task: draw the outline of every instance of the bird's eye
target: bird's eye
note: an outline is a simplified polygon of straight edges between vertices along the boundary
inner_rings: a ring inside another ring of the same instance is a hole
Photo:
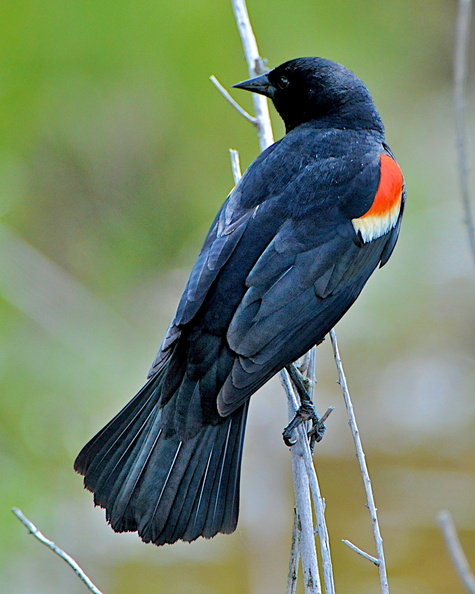
[[[277,87],[280,89],[284,89],[289,85],[289,81],[285,76],[281,76],[278,80],[277,83]]]

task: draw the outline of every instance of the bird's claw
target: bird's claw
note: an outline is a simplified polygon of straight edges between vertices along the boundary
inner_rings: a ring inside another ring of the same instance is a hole
[[[308,421],[312,421],[312,428],[307,434],[310,444],[310,446],[312,453],[315,443],[321,441],[325,432],[326,428],[325,424],[316,412],[312,404],[305,401],[297,411],[293,419],[285,428],[283,432],[283,439],[286,446],[291,447],[298,441],[292,438],[292,434],[295,429],[304,422]]]
[[[287,447],[291,447],[297,443],[297,440],[292,440],[291,435],[291,431],[289,431],[286,426],[282,434],[284,442]]]

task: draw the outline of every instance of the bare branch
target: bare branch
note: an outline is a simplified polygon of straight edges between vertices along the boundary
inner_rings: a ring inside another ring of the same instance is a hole
[[[336,364],[338,371],[340,384],[348,414],[349,419],[349,423],[355,444],[357,457],[363,479],[366,495],[368,507],[372,523],[373,535],[377,554],[380,582],[382,594],[389,594],[389,590],[384,553],[383,542],[380,531],[375,503],[364,453],[348,388],[339,352],[336,334],[334,330],[331,330],[330,335]]]
[[[335,408],[336,407],[328,407],[324,414],[320,417],[320,423],[325,423],[325,422],[328,418]]]
[[[295,594],[296,592],[298,580],[298,569],[300,558],[300,549],[301,529],[300,520],[296,508],[294,508],[294,521],[292,535],[291,552],[289,564],[289,568],[287,585],[286,594]]]
[[[221,84],[215,76],[211,75],[209,78],[212,83],[223,96],[233,107],[239,113],[250,123],[257,127],[258,123],[257,118],[248,113],[245,109],[240,106],[229,93]]]
[[[452,517],[449,511],[444,510],[437,513],[437,520],[445,540],[446,546],[451,557],[454,567],[466,590],[471,594],[475,594],[475,578],[471,570],[457,534],[455,525]]]
[[[95,594],[103,594],[93,583],[74,559],[67,554],[52,541],[45,537],[39,529],[29,520],[23,514],[19,508],[12,508],[12,512],[29,531],[33,536],[60,557],[71,567],[78,577],[82,580],[89,590]]]
[[[357,553],[373,563],[377,566],[380,564],[378,559],[370,555],[349,541],[343,538],[342,542],[348,546],[351,549]]]
[[[466,105],[465,94],[466,96],[468,53],[469,47],[472,6],[472,0],[459,0],[455,34],[454,69],[454,94],[456,118],[457,151],[458,155],[458,167],[465,221],[467,226],[471,252],[475,263],[475,227],[472,209],[472,194],[470,184],[469,153],[467,140],[465,111]]]
[[[297,443],[291,447],[294,481],[294,488],[298,513],[305,516],[309,513],[306,508],[307,500],[302,497],[300,491],[304,488],[311,489],[317,523],[317,530],[319,538],[325,589],[326,594],[331,594],[335,592],[329,540],[325,519],[325,505],[320,490],[311,454],[306,430],[303,423],[297,430],[298,438]],[[301,549],[302,561],[305,583],[305,570],[306,566],[309,573],[314,571],[311,555],[315,548],[313,532],[306,534],[306,528],[310,531],[310,527],[302,524]],[[280,374],[280,378],[289,402],[289,415],[290,421],[299,407],[298,399],[290,380],[288,372],[284,369]],[[308,506],[311,502],[308,498]]]
[[[304,452],[304,456],[306,468],[308,474],[313,500],[317,526],[316,527],[319,539],[325,590],[326,594],[334,594],[335,589],[331,556],[329,537],[325,517],[325,501],[321,494],[320,488],[313,461],[312,455],[307,436],[302,428],[304,435],[302,439],[305,445]],[[315,397],[316,375],[316,354],[317,348],[315,345],[305,356],[304,360],[307,367],[307,376],[310,381],[309,394],[313,402]],[[323,424],[334,409],[333,407],[329,407],[319,421]]]
[[[230,154],[232,171],[233,175],[234,182],[236,185],[242,176],[240,164],[239,152],[235,149],[229,149]]]
[[[292,465],[294,489],[300,534],[300,555],[301,555],[305,594],[322,594],[315,543],[312,509],[309,486],[309,480],[304,457],[305,448],[309,446],[304,423],[297,428],[298,439],[291,449]],[[293,418],[298,407],[296,396],[287,371],[283,370],[280,375],[285,390],[288,396],[289,420]]]
[[[241,38],[250,75],[252,77],[262,73],[266,70],[262,59],[259,54],[258,48],[255,36],[252,29],[246,5],[245,0],[232,0],[233,9],[237,25]],[[274,142],[268,107],[267,99],[263,96],[253,93],[253,100],[259,140],[261,151],[265,150],[269,146]]]

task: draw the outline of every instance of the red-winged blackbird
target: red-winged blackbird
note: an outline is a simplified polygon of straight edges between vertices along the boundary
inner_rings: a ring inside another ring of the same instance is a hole
[[[159,545],[235,531],[238,516],[240,467],[249,397],[277,372],[320,342],[354,302],[374,269],[387,263],[397,240],[405,199],[403,175],[384,139],[384,127],[367,88],[352,72],[337,63],[319,58],[301,58],[287,62],[267,73],[235,86],[270,97],[286,126],[286,135],[258,156],[228,197],[211,226],[171,324],[150,371],[148,382],[125,408],[82,449],[75,462],[75,470],[84,475],[84,486],[94,493],[94,503],[106,508],[106,518],[116,532],[137,531],[143,540]]]

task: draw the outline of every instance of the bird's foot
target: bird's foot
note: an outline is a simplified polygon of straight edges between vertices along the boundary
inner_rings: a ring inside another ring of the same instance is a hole
[[[296,389],[302,404],[308,404],[313,407],[312,399],[310,395],[310,391],[312,387],[312,383],[310,379],[303,374],[295,364],[291,364],[285,367]]]
[[[295,365],[291,364],[286,367],[293,383],[300,397],[301,405],[291,422],[285,428],[283,432],[284,443],[289,447],[293,446],[297,442],[292,436],[293,431],[304,422],[311,421],[312,427],[307,433],[312,454],[316,442],[321,441],[326,429],[324,422],[332,411],[333,407],[329,408],[321,418],[317,413],[309,393],[311,384],[309,379],[302,375]]]
[[[296,442],[296,440],[291,438],[293,431],[304,422],[311,421],[312,425],[311,429],[307,434],[310,444],[310,446],[312,453],[315,443],[320,441],[323,437],[326,427],[319,416],[316,412],[313,404],[305,402],[301,406],[297,411],[293,419],[285,428],[282,435],[283,435],[284,443],[289,447],[293,446]]]

